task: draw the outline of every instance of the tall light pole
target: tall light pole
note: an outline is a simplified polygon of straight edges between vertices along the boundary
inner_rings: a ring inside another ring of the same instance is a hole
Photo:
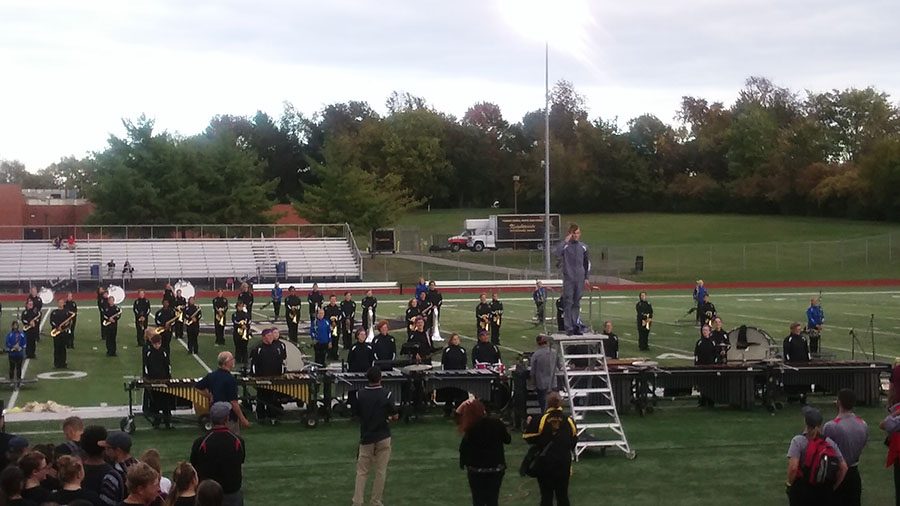
[[[550,256],[550,167],[550,133],[549,129],[550,123],[550,113],[549,66],[549,44],[548,40],[545,44],[545,151],[544,165],[545,175],[545,199],[544,220],[545,224],[544,237],[545,277],[549,280],[551,267]]]
[[[517,195],[520,179],[520,175],[513,175],[512,178],[513,182],[514,194],[514,213],[518,215]]]

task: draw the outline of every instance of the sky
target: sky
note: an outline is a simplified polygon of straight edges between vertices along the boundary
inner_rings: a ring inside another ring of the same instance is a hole
[[[683,95],[731,103],[749,75],[760,75],[800,92],[873,86],[900,100],[900,29],[900,3],[895,0],[645,0],[627,2],[607,0],[130,0],[1,0],[0,5],[0,159],[18,159],[35,171],[66,156],[81,157],[104,148],[109,135],[123,134],[122,120],[144,114],[156,120],[157,127],[186,135],[201,132],[215,114],[253,115],[258,109],[278,117],[286,100],[308,115],[331,103],[362,99],[383,113],[385,99],[394,89],[425,97],[434,108],[458,116],[479,101],[498,103],[507,121],[518,122],[524,113],[544,107],[544,40],[550,44],[550,80],[569,79],[585,97],[592,118],[616,119],[623,128],[631,118],[648,112],[671,124]]]

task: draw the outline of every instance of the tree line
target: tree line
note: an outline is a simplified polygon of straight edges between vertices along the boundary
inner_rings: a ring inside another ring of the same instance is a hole
[[[287,103],[278,119],[260,111],[252,117],[216,115],[203,133],[185,137],[155,130],[152,119],[125,120],[126,136],[111,136],[107,148],[83,159],[67,158],[33,174],[13,160],[0,163],[0,181],[20,183],[27,187],[67,187],[80,189],[97,207],[91,220],[97,223],[265,222],[273,218],[265,213],[273,202],[295,203],[302,215],[313,221],[346,221],[363,230],[391,224],[398,214],[415,207],[486,207],[496,200],[510,208],[513,200],[513,176],[519,176],[518,199],[520,212],[543,210],[544,111],[535,109],[514,124],[503,117],[500,107],[490,102],[475,103],[460,119],[435,109],[424,98],[396,91],[386,101],[387,114],[378,114],[367,102],[353,101],[329,105],[308,117]],[[763,77],[750,77],[731,106],[697,97],[684,96],[672,125],[648,113],[630,120],[624,129],[613,118],[589,118],[584,98],[570,82],[560,81],[552,88],[550,109],[551,199],[553,210],[562,213],[655,211],[795,214],[891,220],[900,218],[900,111],[887,94],[872,87],[802,93],[778,86]]]

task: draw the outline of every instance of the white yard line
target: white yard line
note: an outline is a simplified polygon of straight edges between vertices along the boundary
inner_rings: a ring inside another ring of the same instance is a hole
[[[213,370],[196,354],[190,354],[198,363],[202,367],[208,372],[210,372]],[[187,352],[188,348],[186,342],[180,339],[178,339],[173,336],[173,340],[178,341],[183,347]]]
[[[11,395],[8,405],[7,409],[15,407],[16,402],[20,391],[19,387],[17,386]],[[39,325],[39,332],[42,330],[50,314],[49,308],[44,314]],[[31,360],[27,358],[23,362],[21,375],[22,375],[23,380],[26,376],[28,366]]]

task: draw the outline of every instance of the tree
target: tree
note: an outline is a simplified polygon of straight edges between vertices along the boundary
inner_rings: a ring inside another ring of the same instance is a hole
[[[900,220],[900,194],[897,190],[900,186],[900,137],[882,139],[874,144],[869,152],[860,161],[860,176],[868,190],[869,197],[866,201],[871,215],[883,219]]]
[[[307,184],[304,193],[303,200],[295,203],[295,207],[300,215],[313,222],[326,223],[348,223],[354,229],[369,232],[376,229],[394,224],[400,215],[419,205],[419,201],[415,200],[398,175],[390,173],[380,177],[353,165],[347,165],[330,162],[336,155],[331,147],[326,146],[326,162],[322,164],[315,162],[311,162],[313,170],[318,179],[318,184]]]
[[[83,196],[96,182],[95,167],[90,159],[77,159],[74,157],[66,157],[40,171],[53,179],[54,187],[78,190]]]
[[[828,156],[830,160],[835,162],[856,161],[879,139],[900,133],[900,111],[891,103],[887,94],[870,87],[865,89],[849,89],[818,94],[810,93],[806,103],[807,112],[822,126],[829,144]]]
[[[27,171],[24,164],[17,160],[0,160],[0,183],[7,184],[18,184],[24,189],[51,189],[55,187],[53,179],[49,175],[42,173],[34,173]]]

